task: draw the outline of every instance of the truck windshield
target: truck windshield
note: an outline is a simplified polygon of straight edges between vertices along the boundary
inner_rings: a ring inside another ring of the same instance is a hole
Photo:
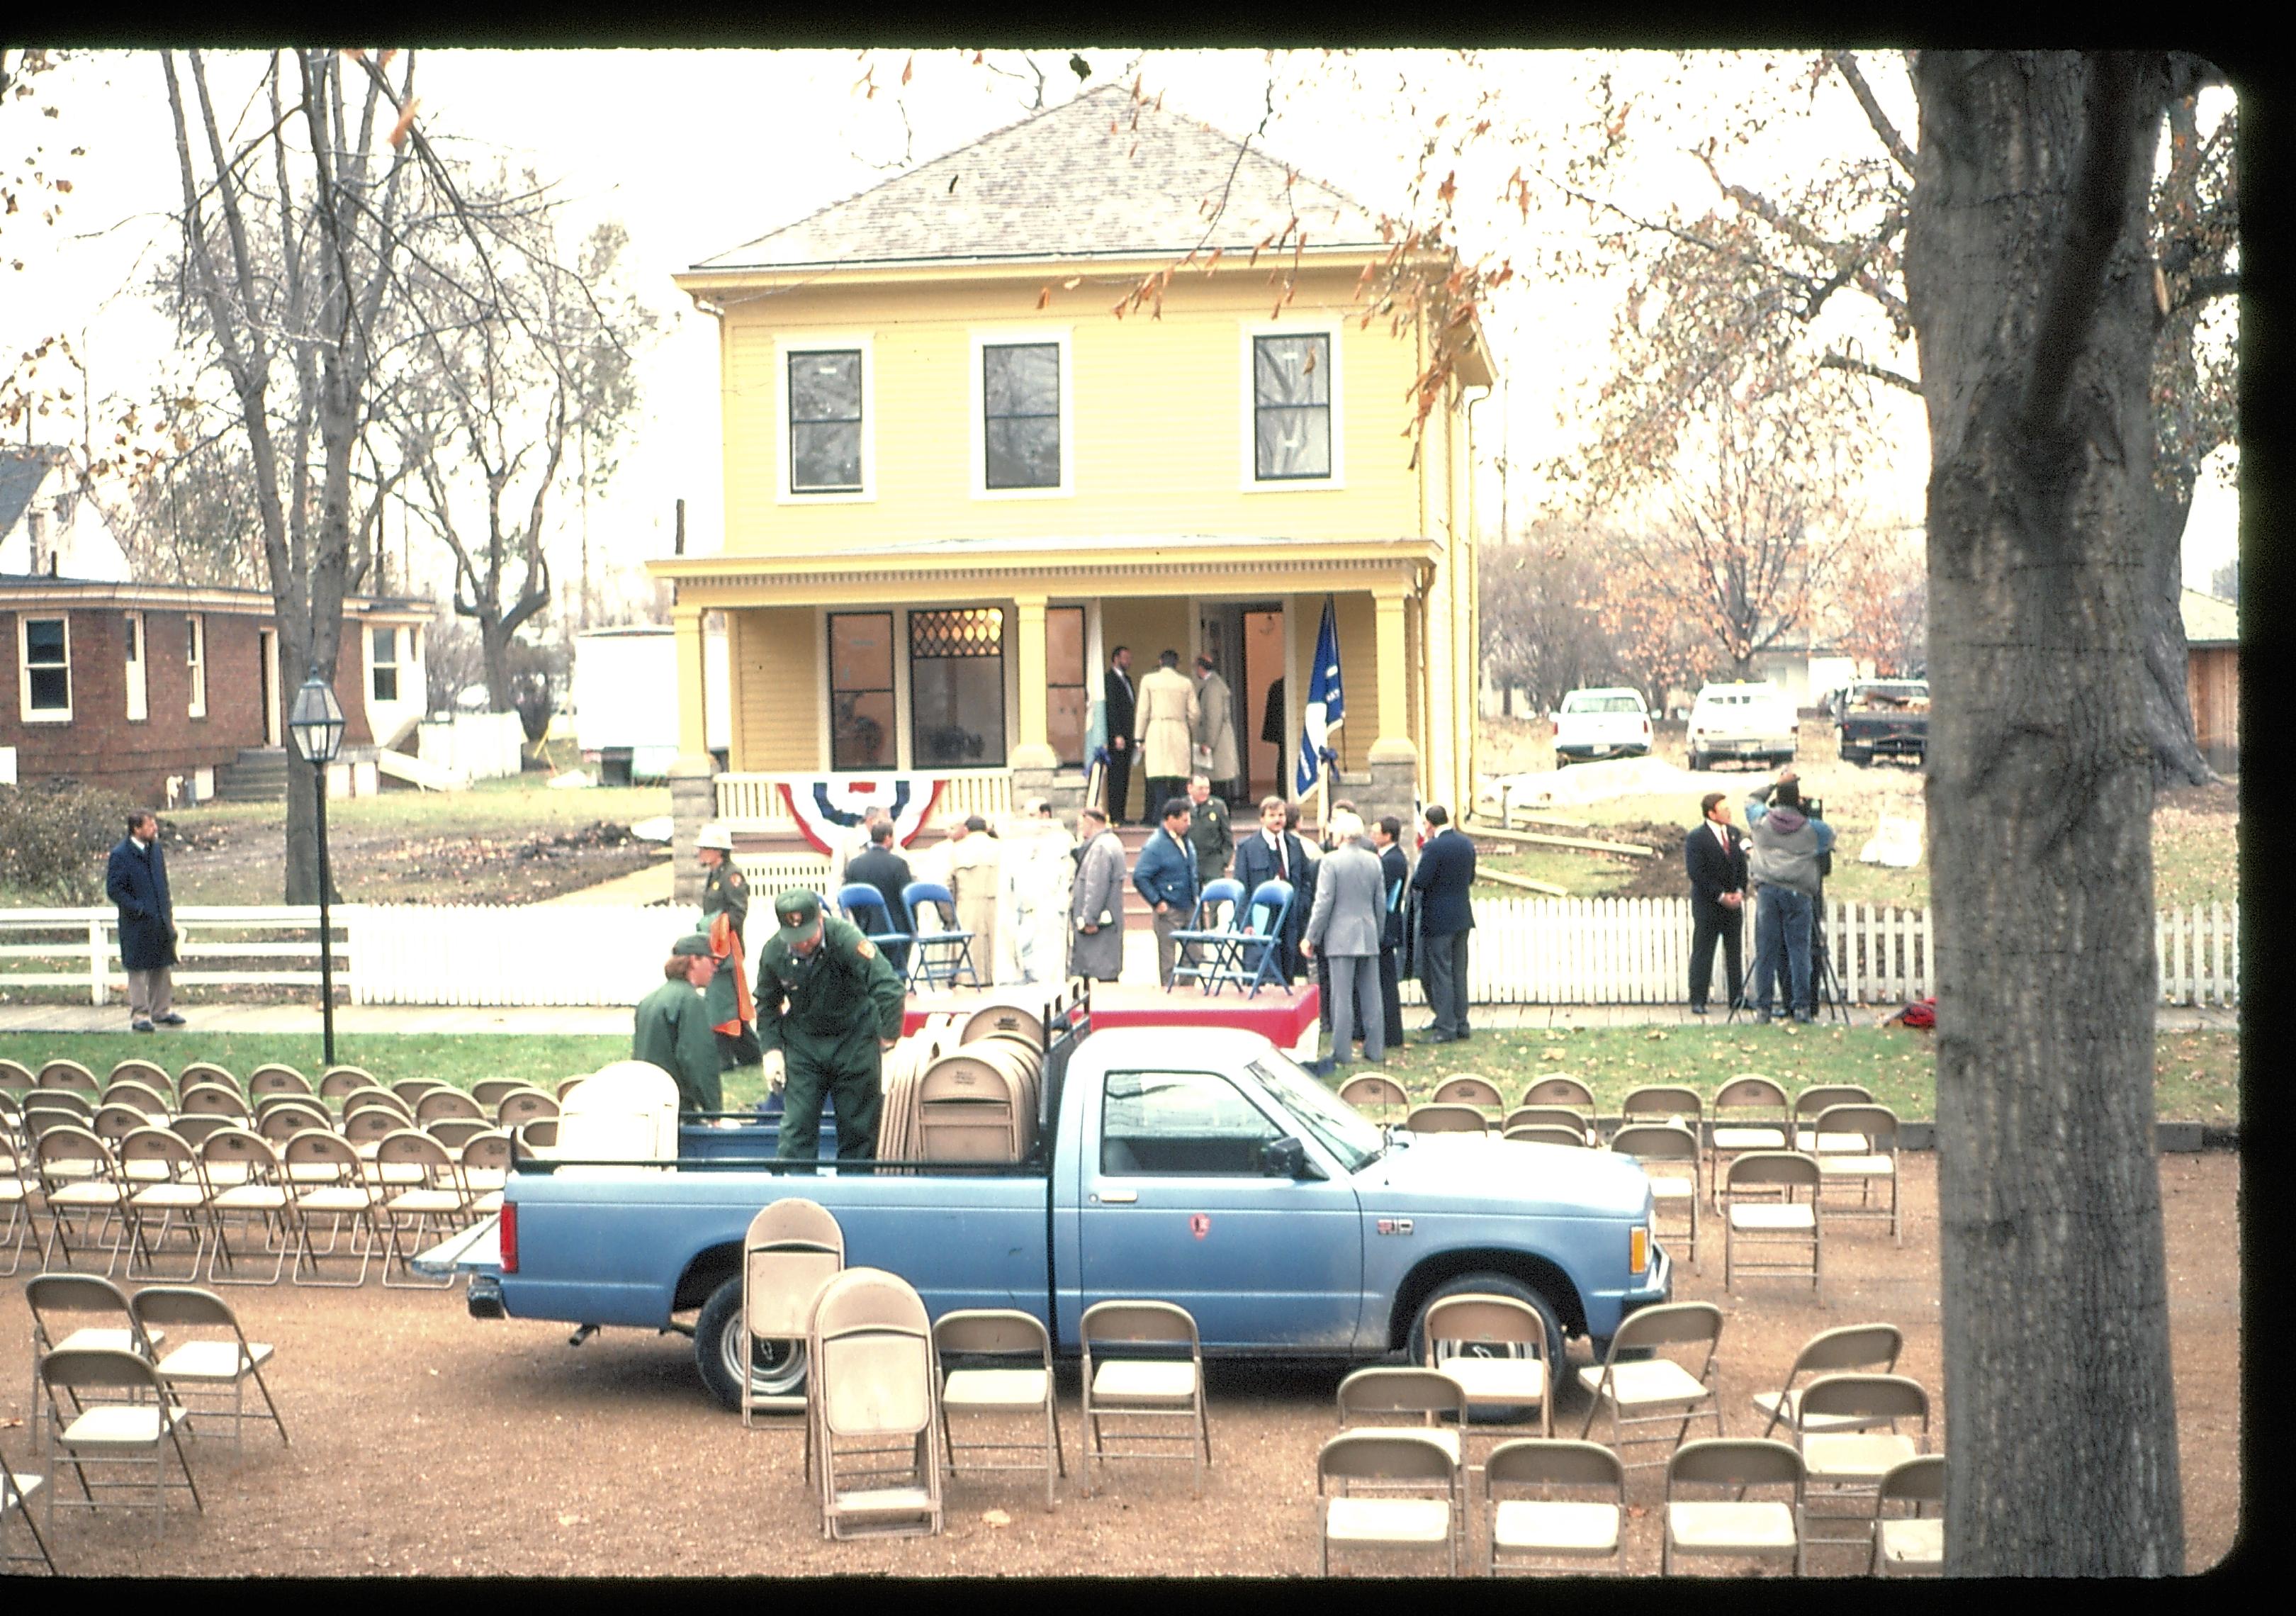
[[[1381,1131],[1281,1053],[1251,1061],[1248,1068],[1293,1119],[1338,1159],[1351,1175],[1384,1152]]]
[[[1631,694],[1605,696],[1573,696],[1566,701],[1563,710],[1566,714],[1635,714],[1644,710],[1639,700]]]

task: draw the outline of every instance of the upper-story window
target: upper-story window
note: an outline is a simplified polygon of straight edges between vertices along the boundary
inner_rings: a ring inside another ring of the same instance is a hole
[[[186,614],[185,653],[188,691],[187,715],[194,718],[205,718],[207,711],[207,690],[203,616],[198,614]]]
[[[839,343],[782,350],[784,496],[868,497],[871,488],[871,369],[869,348],[864,343]]]
[[[142,612],[125,612],[122,617],[126,708],[126,716],[130,722],[146,721],[148,718],[148,698],[146,671],[144,619]]]
[[[1254,334],[1250,340],[1250,402],[1251,482],[1258,484],[1309,481],[1332,482],[1337,480],[1334,347],[1332,332],[1323,331]]]
[[[398,633],[395,628],[377,627],[371,631],[373,700],[378,702],[396,702],[398,699]]]
[[[24,722],[69,722],[72,716],[69,624],[65,617],[33,618],[20,616],[20,714]]]
[[[1070,380],[1069,333],[1065,329],[1013,330],[974,333],[972,370],[976,414],[972,423],[973,489],[975,496],[1016,497],[1058,496],[1071,492],[1072,415]]]

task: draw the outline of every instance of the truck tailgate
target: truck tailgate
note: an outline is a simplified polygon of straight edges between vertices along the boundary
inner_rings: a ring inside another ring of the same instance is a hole
[[[500,1275],[501,1266],[497,1218],[490,1216],[409,1259],[410,1266],[418,1273],[436,1276],[456,1273]]]

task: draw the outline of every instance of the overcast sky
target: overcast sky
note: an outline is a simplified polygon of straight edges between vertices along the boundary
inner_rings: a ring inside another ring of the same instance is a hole
[[[617,217],[630,227],[632,283],[661,316],[666,335],[643,363],[643,415],[610,496],[592,507],[593,542],[627,560],[668,553],[674,501],[685,498],[692,546],[714,549],[721,529],[716,323],[693,308],[668,279],[676,270],[881,182],[908,155],[924,161],[1023,117],[1034,86],[972,65],[968,53],[924,53],[897,106],[900,53],[836,52],[437,52],[417,62],[423,127],[460,155],[527,164],[562,186],[578,222]],[[12,108],[0,122],[0,139],[41,141],[50,161],[78,145],[86,155],[56,163],[75,186],[55,231],[13,217],[0,234],[0,258],[24,258],[23,273],[0,272],[0,351],[16,355],[50,332],[67,332],[87,354],[96,394],[135,395],[148,387],[170,334],[141,291],[181,194],[160,63],[149,52],[90,54],[41,81],[62,116],[37,121]],[[1595,60],[1570,53],[1488,53],[1471,70],[1439,53],[1361,56],[1312,96],[1280,97],[1263,141],[1272,152],[1382,210],[1398,211],[1429,113],[1409,103],[1464,106],[1476,86],[1497,86],[1509,127],[1554,129],[1581,111],[1591,74],[1607,66],[1622,83],[1654,82],[1667,62],[1652,54]],[[1509,512],[1518,524],[1542,490],[1521,471],[1564,445],[1563,425],[1598,365],[1612,288],[1529,274],[1488,324],[1506,389],[1478,418],[1484,446],[1513,462]],[[1148,92],[1232,135],[1249,134],[1266,115],[1268,76],[1258,52],[1152,53],[1143,65]],[[1479,154],[1490,182],[1460,217],[1464,248],[1510,252],[1520,268],[1578,238],[1584,226],[1536,212],[1527,223],[1489,194],[1511,158],[1503,144]],[[2199,584],[2234,554],[2236,506],[2226,478],[2205,484],[2187,533],[2187,580]],[[1925,425],[1916,406],[1895,414],[1898,466],[1879,496],[1907,521],[1919,521]],[[1652,159],[1632,176],[1637,204],[1711,197],[1703,169],[1680,157]],[[1836,121],[1798,128],[1795,139],[1833,148],[1871,138],[1840,96]],[[1052,103],[1077,93],[1066,48],[1038,51]],[[1095,86],[1133,59],[1123,52],[1087,51]],[[224,84],[252,82],[222,58],[210,70],[227,118],[234,108]],[[1500,504],[1496,474],[1486,470],[1481,503],[1494,523]],[[42,438],[77,437],[77,422],[36,428]],[[1733,82],[1716,62],[1705,81],[1718,88]],[[1790,145],[1761,160],[1796,167]],[[872,67],[878,94],[857,87]]]

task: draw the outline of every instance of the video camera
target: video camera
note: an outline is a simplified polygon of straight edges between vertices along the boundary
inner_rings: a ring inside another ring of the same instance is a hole
[[[1805,817],[1812,821],[1822,821],[1824,817],[1824,803],[1821,798],[1805,796],[1801,801],[1801,808]],[[1833,873],[1833,854],[1831,849],[1818,855],[1817,861],[1820,879],[1829,878]]]

